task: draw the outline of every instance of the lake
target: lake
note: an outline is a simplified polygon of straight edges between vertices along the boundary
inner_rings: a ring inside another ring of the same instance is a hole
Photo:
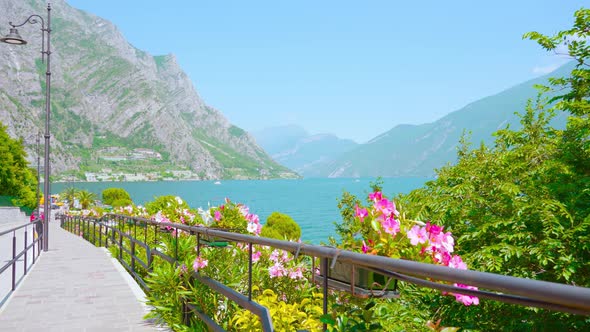
[[[142,205],[158,196],[167,195],[181,196],[192,208],[222,205],[226,197],[235,202],[243,203],[250,207],[251,213],[258,214],[263,224],[272,212],[276,211],[290,215],[302,228],[302,240],[318,244],[322,241],[326,242],[329,236],[335,235],[333,222],[340,221],[340,216],[337,201],[345,190],[362,199],[370,192],[370,184],[374,179],[365,178],[359,179],[341,179],[316,178],[314,179],[286,180],[224,180],[217,182],[211,181],[121,182],[73,182],[52,184],[52,193],[59,193],[70,186],[94,192],[100,199],[103,189],[114,187],[123,188],[130,194],[135,204]],[[422,186],[430,178],[384,178],[383,183],[383,192],[390,198],[400,193],[407,193]]]

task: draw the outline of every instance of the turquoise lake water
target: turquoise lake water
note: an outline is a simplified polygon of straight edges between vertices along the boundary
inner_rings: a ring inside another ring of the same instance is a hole
[[[371,179],[323,179],[279,180],[225,180],[217,184],[213,181],[146,182],[84,182],[58,183],[52,184],[52,193],[59,193],[69,186],[73,186],[79,189],[85,189],[95,193],[99,197],[104,189],[112,187],[122,188],[129,192],[135,204],[144,204],[158,196],[167,195],[181,196],[192,208],[222,205],[226,197],[235,202],[243,203],[250,207],[251,213],[258,214],[263,224],[272,212],[277,211],[288,214],[302,227],[302,240],[318,244],[322,241],[326,242],[329,236],[335,235],[333,222],[340,221],[340,215],[337,206],[337,201],[345,190],[363,199],[369,192]],[[390,198],[399,193],[406,193],[423,185],[429,178],[385,178],[383,182],[383,191]]]

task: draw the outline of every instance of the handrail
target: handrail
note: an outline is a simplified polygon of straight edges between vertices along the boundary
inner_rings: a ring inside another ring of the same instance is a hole
[[[11,289],[4,297],[0,299],[0,308],[15,290],[17,285],[20,283],[28,271],[28,253],[31,248],[32,250],[32,264],[36,263],[36,257],[40,256],[41,252],[41,245],[37,245],[37,249],[35,247],[37,243],[41,242],[42,234],[38,234],[37,239],[33,239],[32,243],[28,245],[28,235],[27,228],[30,227],[34,230],[38,224],[43,225],[40,219],[36,218],[33,222],[28,223],[14,227],[4,231],[0,232],[0,237],[12,233],[12,258],[6,261],[6,264],[0,266],[0,275],[11,267],[12,267],[11,284]],[[16,248],[16,231],[21,229],[25,229],[24,232],[23,249],[17,253]],[[23,274],[17,281],[16,274],[16,268],[17,262],[24,256],[23,262],[24,266],[23,270]]]
[[[22,225],[21,225],[10,229],[5,231],[0,232],[0,237],[7,234],[11,233],[22,228],[30,227],[31,223],[27,223]]]
[[[584,315],[590,315],[590,288],[581,287],[544,281],[528,279],[470,270],[461,270],[437,265],[373,255],[369,255],[331,247],[292,242],[218,230],[200,226],[190,226],[116,214],[109,214],[93,221],[105,227],[115,229],[103,222],[105,220],[124,222],[132,221],[136,228],[137,223],[154,226],[156,230],[165,227],[181,230],[197,236],[203,235],[217,237],[236,242],[261,245],[322,259],[322,273],[327,276],[328,263],[330,259],[332,267],[337,260],[360,267],[416,285],[444,291],[481,297],[508,303]],[[219,292],[232,289],[196,273],[195,277]],[[433,280],[443,281],[481,287],[483,290],[473,290],[435,282]],[[167,261],[177,263],[175,259],[166,255],[154,248],[150,248],[150,254],[162,257]],[[120,236],[128,237],[133,242],[144,243],[116,229]],[[240,304],[251,302],[250,295],[245,302],[241,297],[236,299],[229,297]],[[324,297],[324,308],[327,308],[327,297]],[[327,278],[324,278],[323,287],[327,287]],[[189,307],[190,311],[201,317],[201,312],[196,313]],[[257,307],[258,314],[265,314]],[[249,293],[251,295],[251,280]],[[137,274],[133,273],[137,279]]]
[[[171,227],[240,242],[264,245],[293,252],[297,251],[301,254],[317,257],[323,257],[350,263],[367,268],[384,269],[400,274],[458,283],[476,286],[503,293],[502,295],[518,295],[526,299],[536,300],[543,307],[543,303],[564,306],[560,309],[551,309],[560,311],[573,312],[568,309],[580,309],[574,313],[590,315],[590,288],[562,284],[544,281],[521,278],[471,270],[460,270],[443,266],[381,256],[364,254],[354,252],[331,247],[297,243],[242,234],[222,231],[200,226],[192,226],[163,222],[159,223],[149,219],[139,218],[137,219],[150,224]],[[457,287],[456,292],[464,294],[487,297],[485,293]]]

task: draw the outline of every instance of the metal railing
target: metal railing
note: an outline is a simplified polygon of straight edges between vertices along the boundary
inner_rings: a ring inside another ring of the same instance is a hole
[[[0,269],[0,277],[5,272],[11,268],[11,286],[8,292],[0,301],[0,308],[15,290],[17,285],[20,283],[28,271],[28,253],[32,248],[32,261],[31,265],[35,263],[38,256],[40,256],[41,250],[41,245],[36,243],[41,243],[42,233],[32,240],[30,244],[28,244],[29,234],[35,234],[36,232],[37,224],[39,229],[42,228],[42,223],[40,219],[36,219],[35,221],[0,232],[0,242],[9,237],[12,233],[12,250],[10,258]],[[24,229],[23,249],[19,252],[17,252],[17,237],[16,232],[22,229]],[[23,273],[21,277],[17,279],[17,264],[22,257],[23,261]],[[29,233],[29,228],[31,228],[32,233]]]
[[[462,270],[436,265],[380,256],[363,254],[337,248],[278,240],[212,229],[205,227],[153,221],[148,219],[112,214],[101,218],[63,217],[61,226],[70,231],[83,231],[94,244],[103,245],[102,235],[105,234],[105,246],[109,246],[108,240],[119,247],[119,259],[124,266],[145,290],[150,290],[136,270],[136,262],[149,272],[155,255],[173,264],[178,265],[178,241],[174,250],[174,257],[165,254],[147,243],[149,229],[152,225],[156,241],[163,228],[174,229],[173,235],[178,240],[178,230],[186,232],[192,236],[196,236],[198,251],[202,236],[215,237],[249,245],[248,295],[244,295],[214,280],[196,272],[192,273],[193,278],[208,286],[259,317],[264,331],[272,331],[272,323],[268,310],[252,300],[252,245],[256,244],[292,252],[297,256],[304,255],[320,260],[320,275],[328,276],[328,269],[332,269],[337,261],[368,270],[419,286],[509,303],[583,315],[590,315],[590,288],[580,287],[550,282],[527,279],[470,270]],[[221,327],[192,304],[184,302],[186,311],[183,316],[193,313],[212,329],[216,331],[223,331]],[[328,314],[328,278],[321,278],[321,284],[323,291],[323,313]],[[432,280],[476,286],[486,290],[473,290],[435,282]],[[146,262],[136,255],[136,244],[145,249]],[[122,258],[122,253],[127,253],[131,258],[131,264],[127,264]],[[137,231],[138,226],[143,231],[144,241],[138,240]],[[123,238],[130,242],[130,248],[125,248]]]

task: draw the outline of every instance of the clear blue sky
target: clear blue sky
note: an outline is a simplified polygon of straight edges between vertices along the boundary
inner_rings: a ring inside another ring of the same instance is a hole
[[[535,43],[521,39],[523,33],[533,30],[550,34],[571,27],[575,10],[589,3],[576,0],[417,1],[277,0],[268,1],[218,0],[142,0],[67,0],[70,5],[90,12],[113,22],[132,45],[155,55],[174,53],[203,99],[228,117],[231,122],[249,131],[285,124],[299,124],[313,133],[329,133],[363,142],[402,123],[418,124],[433,121],[476,100],[540,75],[561,64],[567,60],[545,53]]]

